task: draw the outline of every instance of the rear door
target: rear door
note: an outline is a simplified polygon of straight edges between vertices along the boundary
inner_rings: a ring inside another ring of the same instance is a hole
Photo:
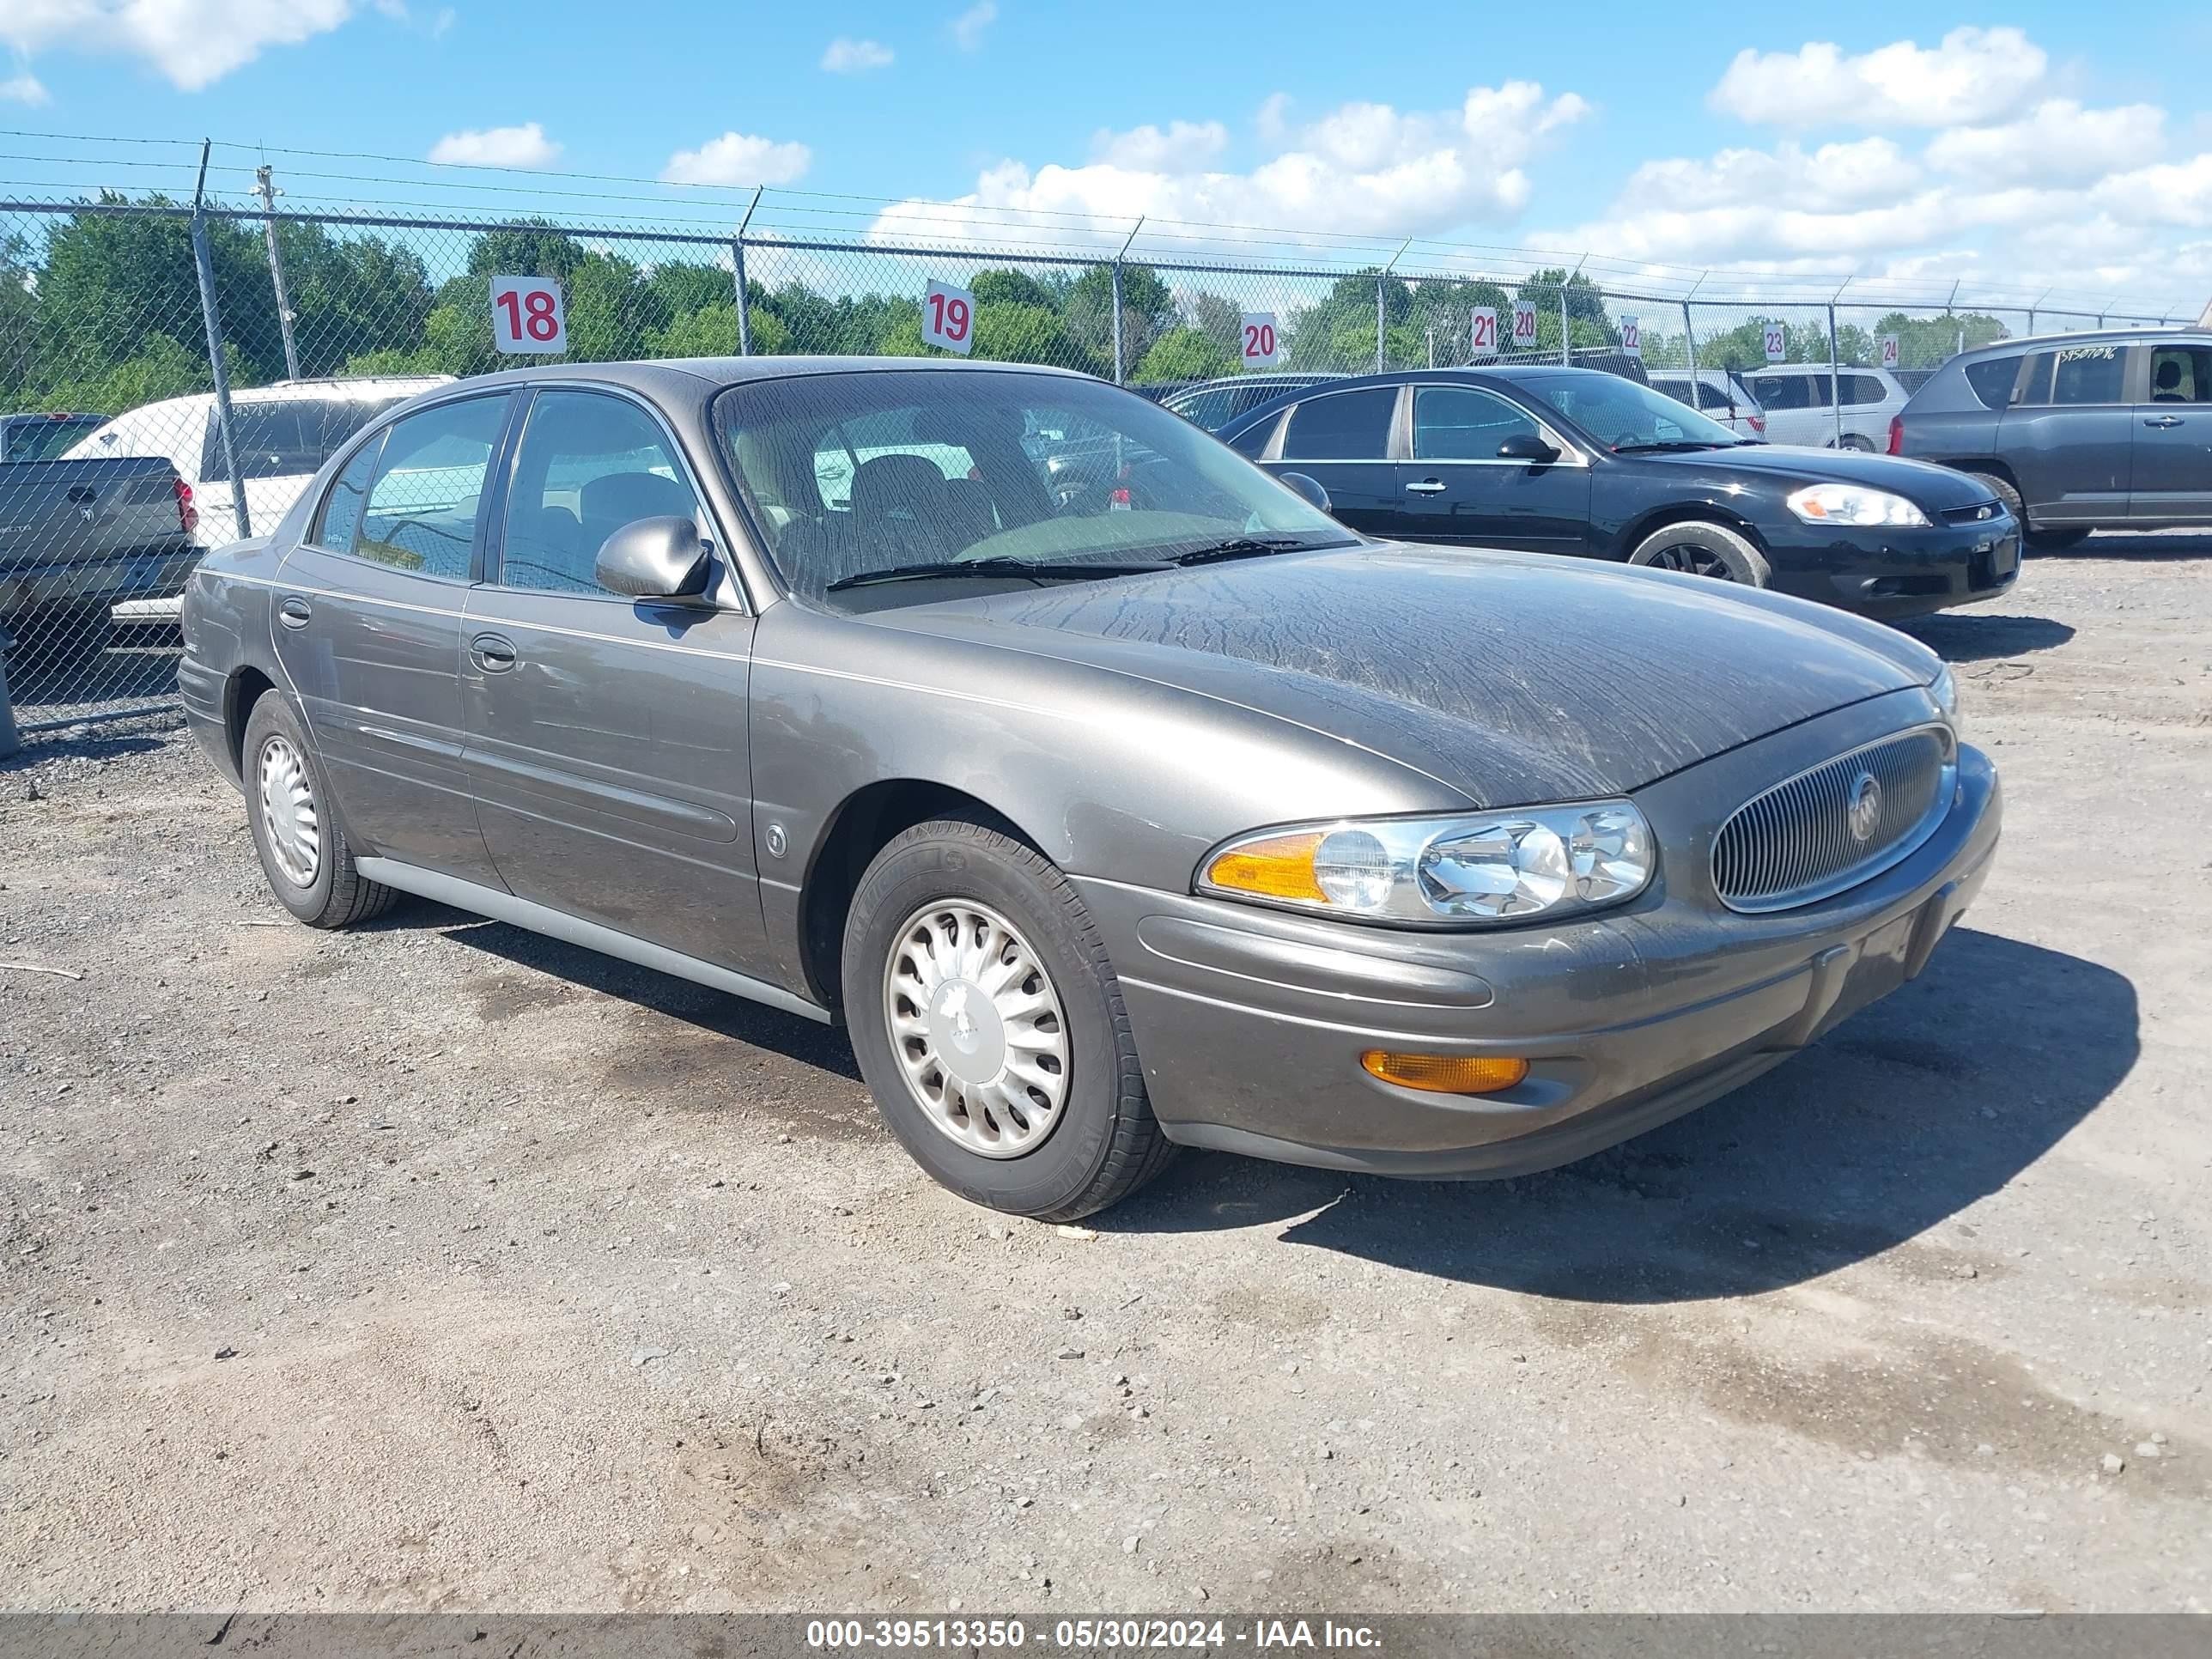
[[[2148,349],[2147,374],[2134,396],[2129,518],[2138,523],[2198,525],[2212,521],[2212,346],[2198,342],[2152,344]]]
[[[1391,453],[1402,387],[1390,385],[1325,392],[1303,400],[1289,411],[1267,464],[1271,471],[1303,473],[1318,480],[1329,493],[1332,515],[1348,526],[1369,534],[1389,537],[1402,534],[1402,505]]]
[[[511,411],[512,395],[498,393],[445,401],[392,423],[354,454],[327,489],[307,533],[277,570],[273,623],[276,654],[301,704],[348,833],[358,849],[486,885],[499,884],[479,830],[462,758],[459,678],[464,611],[484,530],[480,502]]]
[[[2053,528],[2122,522],[2128,515],[2136,411],[2127,393],[2130,345],[2104,341],[2031,353],[1999,428],[2001,456],[2010,466],[2033,523]]]
[[[1498,393],[1477,386],[1438,384],[1412,388],[1411,460],[1396,467],[1401,516],[1395,533],[1407,539],[1576,554],[1589,552],[1590,471],[1580,454],[1528,411]],[[1560,451],[1560,459],[1545,465],[1498,457],[1499,445],[1514,436],[1534,436]]]
[[[769,970],[752,847],[748,696],[753,625],[718,554],[718,581],[705,601],[670,603],[635,600],[600,588],[594,573],[598,550],[610,534],[639,518],[688,514],[710,541],[720,541],[675,438],[647,404],[611,390],[563,387],[537,392],[520,430],[487,581],[470,596],[463,682],[468,764],[489,851],[506,884],[518,896],[724,968]]]

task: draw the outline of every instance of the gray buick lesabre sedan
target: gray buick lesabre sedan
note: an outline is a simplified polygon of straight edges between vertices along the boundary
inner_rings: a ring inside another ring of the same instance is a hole
[[[246,793],[254,842],[276,896],[306,924],[341,927],[421,894],[848,1029],[884,1121],[931,1176],[975,1201],[1040,1218],[1080,1217],[1130,1194],[1181,1144],[1400,1176],[1506,1176],[1565,1162],[1675,1116],[1755,1077],[1918,971],[1986,875],[2001,817],[1994,769],[1958,738],[1951,678],[1931,653],[1889,629],[1784,597],[1669,574],[1363,539],[1173,413],[1085,376],[1008,366],[785,358],[532,368],[447,386],[393,409],[335,456],[274,533],[210,555],[185,596],[182,694],[200,741]]]

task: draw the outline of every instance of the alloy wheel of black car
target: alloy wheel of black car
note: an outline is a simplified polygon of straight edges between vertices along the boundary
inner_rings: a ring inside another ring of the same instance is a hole
[[[1164,1170],[1173,1152],[1152,1112],[1118,981],[1081,898],[1054,865],[997,822],[978,817],[926,822],[897,836],[872,861],[853,899],[845,934],[842,974],[845,1016],[859,1065],[887,1125],[929,1176],[971,1202],[1042,1220],[1069,1221],[1116,1203]]]
[[[1771,568],[1755,544],[1739,532],[1720,524],[1704,520],[1687,520],[1663,526],[1643,539],[1630,555],[1629,563],[1760,586],[1768,585]]]

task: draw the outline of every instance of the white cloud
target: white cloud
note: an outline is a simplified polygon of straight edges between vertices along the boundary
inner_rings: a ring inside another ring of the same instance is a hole
[[[2074,100],[2060,99],[2039,102],[2025,118],[2002,125],[1954,128],[1939,134],[1928,146],[1927,159],[1936,168],[1983,183],[2084,183],[2111,171],[2137,166],[2156,157],[2163,148],[2165,111],[2151,105],[2136,105],[2090,111]]]
[[[1585,117],[1590,106],[1572,93],[1549,97],[1534,82],[1471,89],[1457,110],[1407,113],[1383,104],[1351,103],[1328,113],[1249,173],[1214,170],[1204,165],[1219,154],[1211,122],[1105,136],[1106,157],[1082,166],[1004,161],[981,175],[975,191],[953,203],[902,202],[878,217],[876,234],[944,238],[951,223],[963,237],[979,241],[1067,234],[1085,220],[1126,223],[1139,214],[1223,226],[1304,227],[1334,234],[1407,236],[1443,231],[1473,221],[1510,219],[1528,203],[1531,187],[1523,167],[1558,131]]]
[[[539,123],[532,122],[520,125],[456,131],[440,138],[428,152],[428,160],[433,162],[516,168],[541,168],[551,166],[562,152],[559,143],[548,140]]]
[[[434,16],[428,30],[432,40],[441,40],[451,30],[458,20],[456,10],[453,7],[447,6],[440,9]]]
[[[182,90],[198,91],[257,58],[266,46],[295,45],[337,27],[352,14],[349,0],[10,0],[0,15],[0,39],[21,54],[58,46],[91,51],[121,51],[140,56]]]
[[[0,101],[15,102],[33,106],[43,106],[50,102],[50,95],[43,84],[33,76],[26,71],[0,81]]]
[[[835,40],[825,51],[820,63],[820,69],[831,73],[844,74],[858,73],[889,66],[894,60],[894,52],[876,40],[841,36]]]
[[[1188,172],[1218,157],[1227,147],[1229,137],[1225,125],[1217,121],[1197,123],[1176,120],[1164,129],[1152,124],[1120,133],[1101,129],[1091,138],[1091,159],[1121,167],[1154,172]]]
[[[977,0],[977,3],[972,5],[952,21],[951,29],[961,50],[972,52],[980,48],[985,33],[999,16],[995,0]]]
[[[1685,210],[1737,205],[1765,206],[1778,210],[1811,199],[1828,207],[1846,207],[1893,199],[1918,182],[1920,167],[1888,138],[1875,137],[1852,143],[1825,145],[1808,154],[1787,143],[1774,151],[1731,148],[1703,161],[1677,158],[1647,162],[1636,168],[1621,192],[1622,200],[1644,210],[1656,208]]]
[[[811,164],[811,151],[803,143],[775,142],[764,137],[729,131],[693,150],[679,150],[671,156],[660,176],[665,181],[684,184],[735,185],[790,184],[803,176]]]
[[[1833,43],[1809,42],[1795,52],[1740,52],[1706,100],[1711,110],[1755,124],[1800,129],[1833,124],[1869,127],[1945,127],[1989,121],[2008,114],[2045,79],[2048,58],[2020,28],[1954,28],[1934,49],[1900,40],[1863,54],[1848,57]]]
[[[1278,91],[1263,101],[1255,117],[1255,129],[1261,141],[1268,145],[1279,146],[1289,143],[1291,129],[1290,112],[1294,102],[1290,94]]]

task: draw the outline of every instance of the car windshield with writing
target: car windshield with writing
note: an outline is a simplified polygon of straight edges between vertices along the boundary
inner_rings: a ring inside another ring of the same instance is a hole
[[[911,582],[914,599],[943,598],[940,583],[1094,579],[1214,558],[1255,556],[1356,542],[1352,532],[1182,419],[1137,396],[1094,381],[1054,374],[957,369],[881,371],[779,378],[732,387],[717,402],[715,428],[772,557],[794,593],[842,604],[854,589]]]
[[[1664,392],[1620,377],[1570,374],[1523,377],[1522,388],[1615,453],[1628,453],[1736,447],[1747,441]]]

